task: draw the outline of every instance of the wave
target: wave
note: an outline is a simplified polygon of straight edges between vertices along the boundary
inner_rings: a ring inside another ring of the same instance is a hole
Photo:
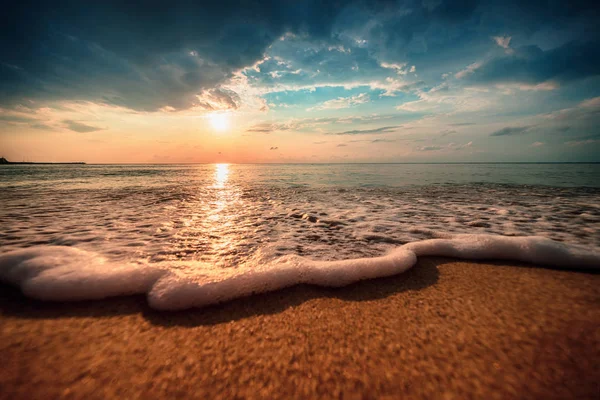
[[[479,235],[454,235],[448,238],[416,241],[394,249],[384,256],[336,261],[316,261],[296,255],[287,255],[268,262],[259,262],[234,268],[216,268],[200,263],[141,263],[114,263],[99,254],[72,247],[60,246],[37,246],[0,253],[0,280],[20,287],[24,294],[35,299],[54,301],[71,301],[100,299],[108,297],[146,293],[151,307],[162,310],[173,310],[201,307],[255,294],[277,290],[298,284],[308,284],[331,287],[340,287],[362,280],[395,275],[412,268],[420,256],[440,256],[474,260],[495,259],[526,262],[549,267],[595,270],[600,269],[600,252],[558,242],[542,237],[511,237],[483,234]]]

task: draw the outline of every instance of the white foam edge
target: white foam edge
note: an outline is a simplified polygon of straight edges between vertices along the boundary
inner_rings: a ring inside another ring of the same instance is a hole
[[[284,256],[262,265],[239,268],[214,269],[215,274],[195,272],[193,268],[182,274],[178,269],[170,269],[168,263],[156,264],[131,263],[121,264],[110,262],[98,254],[73,247],[55,246],[36,246],[7,252],[0,255],[0,280],[20,287],[25,295],[42,300],[61,301],[88,300],[124,295],[146,293],[151,307],[164,310],[172,310],[206,306],[257,293],[269,292],[302,283],[332,287],[344,286],[361,280],[394,275],[404,272],[416,264],[418,256],[440,256],[473,260],[488,260],[492,259],[518,261],[553,267],[581,269],[600,269],[600,252],[564,244],[541,237],[508,237],[493,235],[456,235],[449,239],[435,239],[413,242],[397,248],[382,257],[364,258],[336,261],[316,261],[293,255]]]
[[[295,255],[284,256],[265,265],[245,270],[241,273],[234,274],[224,279],[195,280],[191,279],[181,279],[175,274],[168,274],[159,279],[148,294],[148,300],[151,307],[158,309],[183,309],[193,307],[201,307],[255,294],[273,291],[299,284],[310,284],[329,287],[342,287],[361,280],[397,275],[407,270],[416,264],[417,259],[415,253],[398,248],[383,257],[363,258],[335,261],[316,261]]]
[[[457,234],[449,238],[433,239],[411,242],[401,247],[413,251],[418,256],[438,256],[472,260],[497,260],[520,261],[543,266],[573,269],[600,269],[600,252],[596,249],[591,250],[575,245],[570,245],[543,237],[535,236],[507,236],[484,234]]]

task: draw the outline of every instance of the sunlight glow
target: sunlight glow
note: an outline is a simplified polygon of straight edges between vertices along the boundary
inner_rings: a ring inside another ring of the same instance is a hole
[[[208,116],[211,125],[215,130],[219,131],[223,131],[228,129],[230,124],[229,114],[217,113],[216,113]]]
[[[223,188],[225,185],[227,181],[229,173],[229,164],[216,164],[215,167],[215,186],[219,188]]]

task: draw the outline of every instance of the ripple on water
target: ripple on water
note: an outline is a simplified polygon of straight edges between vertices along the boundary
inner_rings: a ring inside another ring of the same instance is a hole
[[[168,181],[163,185],[154,183],[145,188],[114,185],[100,185],[83,189],[71,186],[48,187],[9,186],[0,192],[0,226],[7,227],[0,235],[0,251],[41,244],[70,245],[101,253],[113,258],[126,259],[201,261],[224,267],[235,266],[245,262],[260,250],[271,257],[288,254],[305,254],[314,259],[329,260],[379,255],[390,248],[412,241],[440,237],[447,233],[495,233],[511,236],[536,234],[560,241],[596,247],[600,247],[600,188],[557,188],[538,186],[529,187],[487,184],[430,186],[391,188],[372,187],[352,188],[296,186],[286,187],[237,181],[229,185],[215,186],[204,181],[172,181],[164,174],[159,177]]]

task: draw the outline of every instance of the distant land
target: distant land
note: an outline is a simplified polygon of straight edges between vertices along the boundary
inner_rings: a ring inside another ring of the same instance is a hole
[[[7,158],[1,157],[0,158],[0,164],[21,165],[26,164],[30,165],[31,164],[37,165],[54,164],[75,164],[82,165],[86,163],[84,162],[11,162],[6,159]]]

